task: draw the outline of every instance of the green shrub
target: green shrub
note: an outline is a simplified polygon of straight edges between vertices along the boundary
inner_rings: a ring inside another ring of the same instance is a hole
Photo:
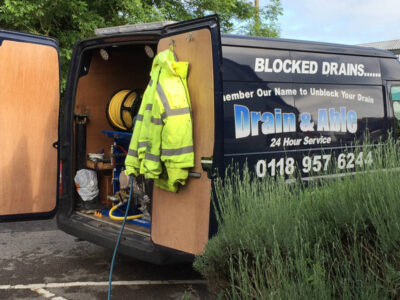
[[[300,181],[289,184],[282,178],[270,178],[258,179],[247,169],[241,172],[235,171],[216,183],[216,196],[218,200],[217,219],[219,226],[217,235],[209,241],[203,254],[196,258],[194,265],[208,281],[213,290],[226,298],[237,299],[323,299],[336,298],[379,299],[400,297],[400,175],[396,144],[390,139],[386,144],[372,151],[373,165],[360,168],[357,173],[306,184]],[[338,173],[333,165],[331,172]]]

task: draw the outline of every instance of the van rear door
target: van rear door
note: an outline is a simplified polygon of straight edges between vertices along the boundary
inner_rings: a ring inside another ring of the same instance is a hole
[[[151,234],[153,242],[158,245],[193,254],[201,253],[209,237],[211,181],[202,167],[202,161],[213,162],[213,167],[217,166],[218,162],[223,160],[218,158],[223,155],[223,123],[222,100],[222,80],[221,68],[222,56],[218,17],[212,16],[180,23],[167,26],[158,44],[158,53],[172,46],[179,61],[185,61],[189,62],[188,86],[192,108],[194,139],[195,167],[189,171],[198,177],[189,177],[187,185],[182,187],[177,194],[168,192],[155,187],[153,193],[152,222],[152,230]],[[219,120],[214,116],[220,116]]]
[[[59,83],[60,75],[58,42],[53,39],[29,34],[0,30],[0,141],[0,158],[0,220],[46,217],[52,215],[56,209],[57,181],[57,150],[53,147],[58,140],[59,96]]]

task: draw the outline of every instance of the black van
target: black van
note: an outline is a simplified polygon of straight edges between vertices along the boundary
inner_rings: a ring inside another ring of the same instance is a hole
[[[299,170],[305,180],[320,175],[334,159],[341,169],[351,169],[358,165],[372,163],[368,151],[355,154],[348,150],[355,138],[361,141],[367,128],[373,141],[385,136],[389,129],[395,129],[395,113],[392,102],[400,100],[400,65],[393,54],[378,49],[281,39],[220,35],[217,15],[171,25],[162,22],[110,28],[98,30],[96,38],[83,40],[76,44],[71,60],[65,98],[59,102],[59,48],[56,40],[17,32],[0,31],[0,113],[0,133],[2,140],[0,199],[0,220],[15,220],[27,218],[45,218],[57,215],[58,226],[67,233],[109,248],[114,248],[121,224],[100,211],[88,213],[80,209],[74,178],[79,168],[93,169],[96,173],[100,191],[99,198],[103,203],[112,200],[120,184],[118,176],[131,133],[116,130],[110,123],[105,112],[111,97],[121,90],[144,90],[148,84],[153,55],[172,46],[178,59],[191,63],[188,84],[193,112],[195,156],[195,164],[187,184],[174,194],[152,186],[151,181],[143,184],[151,201],[149,218],[128,223],[119,250],[126,255],[155,263],[189,260],[202,251],[209,238],[216,230],[210,198],[214,179],[217,173],[223,174],[226,167],[234,163],[247,163],[257,176],[291,175]],[[92,161],[87,154],[100,152],[105,159]]]

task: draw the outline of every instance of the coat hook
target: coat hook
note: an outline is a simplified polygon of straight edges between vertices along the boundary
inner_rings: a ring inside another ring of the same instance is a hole
[[[186,39],[188,42],[194,41],[193,40],[193,34],[191,31]]]
[[[175,40],[173,39],[171,39],[171,41],[169,45],[170,47],[171,45],[174,49],[176,47]]]

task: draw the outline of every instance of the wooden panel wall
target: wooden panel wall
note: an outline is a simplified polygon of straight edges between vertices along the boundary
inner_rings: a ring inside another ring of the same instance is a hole
[[[121,89],[136,89],[140,88],[144,89],[150,79],[149,74],[151,66],[151,60],[145,54],[143,46],[138,46],[135,48],[112,48],[108,50],[110,59],[106,61],[101,58],[98,50],[94,51],[88,74],[79,79],[76,97],[75,108],[75,113],[89,113],[89,121],[87,125],[87,153],[98,153],[104,148],[106,155],[109,155],[112,140],[104,135],[100,130],[113,130],[109,124],[106,117],[106,104],[110,97],[117,91]]]
[[[1,142],[0,177],[0,215],[48,212],[54,209],[56,201],[57,159],[57,153],[51,144],[58,140],[57,133],[59,98],[59,68],[57,51],[54,47],[5,40],[0,47],[0,138]]]
[[[156,244],[194,254],[201,253],[208,240],[209,226],[210,200],[211,183],[201,166],[201,157],[209,157],[213,155],[214,137],[214,104],[213,71],[211,36],[208,29],[199,30],[169,37],[161,40],[158,46],[158,52],[167,49],[173,40],[175,45],[175,50],[178,60],[190,62],[188,84],[193,112],[195,160],[195,166],[191,171],[203,174],[200,179],[189,178],[187,185],[181,188],[178,193],[168,192],[155,187],[153,192],[152,239]],[[193,35],[190,42],[189,34]]]

